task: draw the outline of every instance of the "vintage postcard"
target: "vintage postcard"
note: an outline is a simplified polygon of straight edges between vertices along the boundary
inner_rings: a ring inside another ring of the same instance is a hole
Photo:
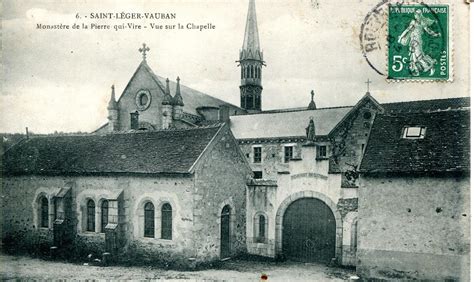
[[[165,279],[178,280],[284,281],[429,280],[470,281],[470,128],[469,5],[466,1],[326,0],[208,0],[67,0],[4,0],[1,4],[1,60],[0,131],[2,139],[0,189],[1,279],[90,279],[131,280]]]

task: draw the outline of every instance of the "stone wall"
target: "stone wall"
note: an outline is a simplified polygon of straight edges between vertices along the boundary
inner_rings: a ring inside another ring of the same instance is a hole
[[[264,179],[275,180],[277,179],[278,172],[288,172],[289,168],[289,163],[284,163],[284,145],[294,145],[293,154],[297,159],[301,154],[301,146],[303,142],[302,139],[297,141],[289,141],[279,142],[275,141],[259,142],[246,142],[240,141],[240,147],[252,169],[252,171],[262,171],[262,176]],[[262,155],[260,163],[254,163],[253,148],[255,146],[262,146]]]
[[[377,111],[376,106],[367,99],[362,100],[362,104],[354,108],[354,112],[343,121],[335,131],[330,139],[331,141],[331,154],[332,156],[330,169],[331,173],[342,173],[341,186],[346,188],[357,187],[358,183],[357,174],[345,173],[348,171],[355,171],[361,160],[368,138],[371,127]]]
[[[366,277],[400,279],[454,279],[469,280],[470,219],[469,188],[469,177],[416,177],[412,176],[398,177],[372,177],[366,176],[362,179],[359,191],[359,202],[357,271],[361,276]]]
[[[123,203],[119,204],[121,221],[124,232],[123,236],[126,244],[121,253],[128,253],[119,257],[134,260],[160,262],[157,258],[161,258],[165,261],[183,263],[193,256],[192,227],[192,202],[193,182],[191,177],[134,177],[130,176],[120,177],[52,177],[25,176],[4,178],[2,188],[2,237],[5,245],[12,244],[13,249],[17,251],[22,248],[47,250],[54,243],[52,234],[54,211],[53,204],[49,205],[49,228],[39,227],[38,199],[43,195],[47,197],[50,203],[58,191],[67,184],[72,183],[72,203],[74,230],[73,252],[68,255],[83,258],[91,253],[98,258],[105,249],[105,234],[100,232],[100,204],[103,200],[115,197],[123,190]],[[143,238],[143,214],[142,205],[147,201],[151,201],[155,207],[155,238]],[[161,225],[161,207],[165,203],[170,203],[173,209],[172,215],[173,223],[173,235],[172,240],[166,240],[160,239]],[[95,201],[95,231],[86,231],[86,205],[88,198]]]
[[[276,186],[249,186],[247,190],[247,230],[246,234],[247,238],[247,248],[249,253],[252,254],[268,257],[276,257],[275,244],[275,218],[277,206],[275,206],[277,201],[276,198],[278,187]],[[264,241],[260,243],[257,239],[258,221],[258,215],[264,215],[266,218],[266,222],[265,231],[266,237]]]
[[[163,265],[173,265],[183,266],[187,265],[188,259],[194,256],[193,236],[192,232],[193,222],[192,206],[193,196],[193,178],[189,177],[164,177],[160,178],[144,178],[139,181],[131,181],[125,185],[129,187],[124,195],[125,201],[124,205],[125,213],[128,217],[126,224],[127,243],[123,252],[128,258],[134,262],[139,262],[143,261],[154,264]],[[162,206],[166,203],[170,204],[172,208],[172,240],[162,239],[161,234],[162,229],[161,212]],[[147,202],[151,202],[154,207],[155,223],[154,238],[144,237],[144,207]]]
[[[222,209],[226,205],[230,205],[231,209],[231,249],[232,255],[237,255],[246,251],[246,242],[245,238],[246,222],[246,180],[252,174],[231,132],[226,126],[219,133],[213,142],[210,146],[211,150],[206,152],[196,169],[195,176],[194,210],[193,214],[194,218],[194,238],[196,253],[196,258],[198,262],[208,260],[216,260],[220,258],[220,217]]]
[[[343,218],[340,213],[346,214],[355,209],[351,199],[357,198],[357,188],[341,188],[341,174],[328,174],[329,163],[328,159],[316,160],[316,146],[301,146],[300,159],[290,161],[287,173],[279,174],[275,186],[249,186],[247,190],[247,244],[249,253],[264,256],[275,257],[281,254],[282,234],[282,221],[286,208],[294,201],[301,198],[316,198],[326,203],[333,212],[336,222],[336,258],[339,263],[344,263],[348,265],[353,265],[353,260],[342,260]],[[264,214],[268,218],[267,237],[265,242],[261,243],[255,241],[255,216],[259,214]]]
[[[53,197],[59,190],[60,185],[57,184],[65,181],[61,179],[55,179],[32,177],[24,177],[6,178],[2,178],[1,205],[1,209],[2,213],[0,218],[1,223],[3,247],[8,251],[41,253],[47,254],[53,241],[53,234],[52,229],[53,223],[52,216],[54,215],[53,202]],[[40,227],[40,219],[38,215],[40,212],[40,207],[39,198],[45,196],[48,200],[48,227]],[[34,214],[33,210],[37,211]]]

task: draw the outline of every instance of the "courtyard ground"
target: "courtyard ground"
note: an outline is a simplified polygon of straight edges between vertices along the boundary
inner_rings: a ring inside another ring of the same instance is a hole
[[[101,280],[137,280],[160,279],[175,280],[222,281],[261,281],[261,277],[264,273],[268,277],[266,281],[344,281],[355,275],[355,270],[326,266],[321,264],[311,263],[283,262],[283,263],[242,260],[229,260],[222,263],[218,269],[211,269],[195,271],[182,271],[166,270],[155,267],[131,267],[115,266],[103,267],[44,260],[29,257],[0,254],[0,280],[59,280],[84,280],[88,279]]]

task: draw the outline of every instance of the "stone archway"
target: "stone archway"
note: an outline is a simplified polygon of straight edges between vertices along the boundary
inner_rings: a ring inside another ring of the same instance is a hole
[[[326,195],[313,191],[302,191],[291,195],[284,200],[280,205],[277,211],[276,218],[275,226],[276,230],[275,234],[276,254],[279,255],[283,254],[283,221],[285,213],[290,205],[296,201],[300,199],[316,199],[320,201],[326,205],[330,210],[334,216],[335,226],[335,235],[334,252],[337,262],[341,263],[342,253],[342,221],[340,213],[338,212],[336,204],[328,197]]]

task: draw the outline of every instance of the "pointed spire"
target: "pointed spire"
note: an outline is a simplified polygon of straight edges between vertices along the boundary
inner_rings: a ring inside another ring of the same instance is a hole
[[[170,93],[169,80],[167,77],[166,82],[166,94],[169,94],[170,96]]]
[[[179,75],[176,80],[177,81],[176,92],[175,96],[174,97],[173,104],[176,105],[180,106],[184,106],[183,97],[182,99],[180,88],[180,80]]]
[[[257,22],[255,3],[255,0],[249,0],[249,4],[246,24],[244,40],[242,49],[251,50],[260,50]]]
[[[176,80],[177,80],[176,93],[176,95],[180,95],[181,94],[180,91],[180,80],[179,75]]]
[[[164,98],[162,102],[163,105],[171,105],[173,101],[173,98],[170,93],[169,80],[167,77],[166,82],[166,87],[165,94]]]
[[[313,110],[317,109],[316,105],[314,101],[314,90],[311,90],[311,100],[309,104],[307,109],[309,110]]]
[[[255,0],[249,0],[249,4],[245,31],[243,44],[241,53],[240,60],[247,59],[263,60],[263,55],[260,49],[259,37],[258,30],[256,12],[255,4]]]
[[[113,84],[111,87],[111,97],[109,101],[107,109],[116,109],[117,107],[117,103],[115,97],[115,88]]]

